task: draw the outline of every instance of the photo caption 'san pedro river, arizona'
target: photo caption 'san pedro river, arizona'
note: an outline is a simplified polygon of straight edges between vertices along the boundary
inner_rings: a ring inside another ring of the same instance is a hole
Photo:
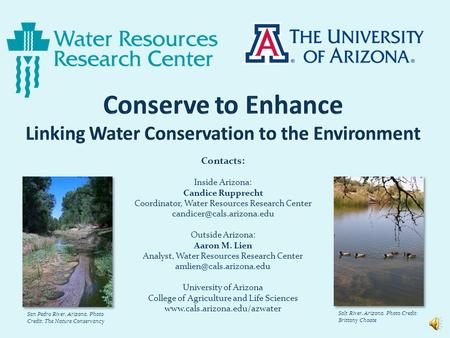
[[[424,217],[417,218],[415,224],[407,214],[403,216],[398,226],[392,217],[388,216],[389,210],[370,207],[366,209],[347,209],[335,211],[334,230],[335,255],[334,262],[334,305],[342,306],[424,306],[423,290],[424,284]],[[355,258],[355,253],[361,253],[366,255],[360,258]],[[352,255],[341,255],[339,251],[346,253]],[[409,257],[404,254],[411,253]]]

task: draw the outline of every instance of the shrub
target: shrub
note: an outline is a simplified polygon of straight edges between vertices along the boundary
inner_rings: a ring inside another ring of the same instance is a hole
[[[101,291],[103,300],[107,306],[112,306],[113,293],[112,274],[113,265],[112,260],[112,251],[106,251],[100,256],[95,259],[95,265],[98,271],[99,275],[107,276],[108,281],[104,287]]]
[[[101,292],[102,292],[102,298],[104,302],[105,302],[107,306],[112,306],[113,304],[113,290],[112,279],[110,279]]]

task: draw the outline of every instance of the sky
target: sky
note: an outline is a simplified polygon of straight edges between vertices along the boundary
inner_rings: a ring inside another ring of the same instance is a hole
[[[52,216],[56,218],[60,218],[62,211],[62,202],[63,198],[68,191],[72,191],[83,185],[88,182],[88,177],[51,177],[52,181],[51,185],[49,189],[49,193],[53,194],[55,198],[55,206],[52,211]]]

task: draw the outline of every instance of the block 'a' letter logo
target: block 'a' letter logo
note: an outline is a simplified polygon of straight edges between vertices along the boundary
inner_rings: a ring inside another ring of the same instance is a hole
[[[43,32],[40,30],[35,30],[36,22],[23,22],[21,25],[23,29],[14,31],[14,38],[7,39],[8,50],[11,52],[19,52],[16,56],[16,93],[24,92],[25,98],[29,98],[32,84],[34,88],[39,88],[39,81],[40,57],[37,53],[47,51],[49,46],[49,39],[43,39],[42,36]]]
[[[289,62],[289,53],[284,51],[284,50],[279,37],[280,29],[280,24],[255,24],[255,38],[250,51],[246,53],[246,63],[285,63]]]

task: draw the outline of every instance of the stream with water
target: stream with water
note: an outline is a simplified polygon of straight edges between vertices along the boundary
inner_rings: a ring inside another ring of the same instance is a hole
[[[99,257],[108,250],[111,250],[112,232],[108,232],[100,236],[96,231],[85,237],[77,238],[59,235],[55,243],[55,248],[58,252],[73,255],[78,255],[78,264],[74,269],[68,281],[64,284],[57,286],[60,291],[65,294],[56,300],[59,307],[106,307],[107,305],[103,300],[101,291],[105,286],[108,281],[108,277],[99,272],[95,264],[95,258]]]

